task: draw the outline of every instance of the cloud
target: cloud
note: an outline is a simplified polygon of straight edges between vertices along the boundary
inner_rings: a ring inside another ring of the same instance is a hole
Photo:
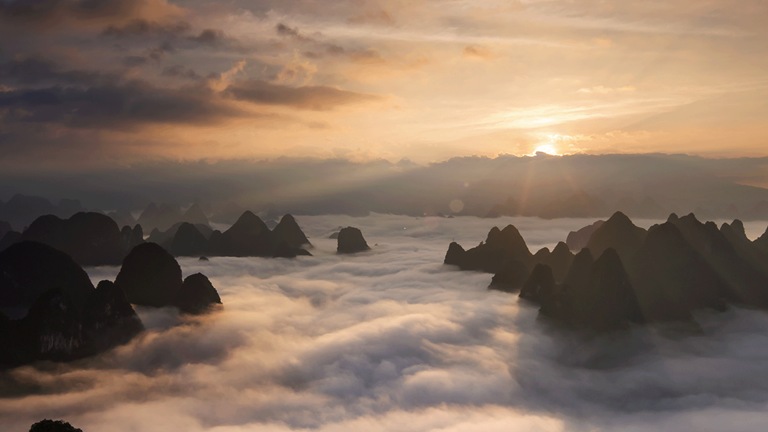
[[[136,80],[112,84],[94,85],[84,88],[58,86],[35,89],[21,89],[0,93],[0,108],[6,111],[3,121],[23,123],[54,123],[77,128],[101,129],[122,128],[130,128],[148,124],[174,123],[179,124],[201,124],[213,122],[229,117],[241,115],[240,111],[217,99],[202,88],[159,88],[143,81]]]
[[[110,25],[102,31],[102,35],[118,38],[133,36],[160,35],[158,36],[177,36],[191,31],[191,26],[188,22],[182,21],[178,21],[165,23],[150,21],[143,19],[135,19],[121,26],[114,25]]]
[[[493,53],[488,48],[478,45],[469,45],[464,47],[463,52],[464,57],[471,59],[480,60],[488,60],[494,57]]]
[[[96,24],[111,23],[119,23],[137,19],[161,19],[182,15],[182,9],[169,3],[165,0],[44,0],[40,1],[6,0],[0,3],[0,20],[13,25],[36,25],[45,31],[62,24],[92,23]]]
[[[202,78],[199,74],[192,69],[176,64],[164,68],[161,75],[165,76],[177,78],[182,78],[194,80],[198,80]]]
[[[356,103],[371,101],[378,99],[376,96],[348,91],[326,86],[304,86],[296,87],[274,84],[260,80],[249,80],[236,83],[228,87],[224,93],[237,99],[265,105],[282,105],[311,110],[328,110],[339,106]]]
[[[4,82],[19,85],[31,85],[40,86],[56,84],[63,85],[88,85],[114,81],[118,78],[115,74],[94,71],[71,69],[62,66],[48,59],[35,56],[28,56],[9,59],[0,63],[0,79]]]
[[[198,35],[187,38],[194,42],[205,45],[216,45],[227,39],[227,38],[223,31],[215,29],[203,29]]]
[[[182,318],[171,310],[138,309],[149,330],[129,344],[97,357],[69,364],[28,366],[1,373],[0,419],[7,430],[22,430],[43,417],[62,417],[84,430],[115,432],[131,430],[163,431],[172,426],[191,431],[359,431],[489,431],[688,430],[763,430],[768,399],[768,377],[761,373],[766,352],[768,318],[764,312],[736,310],[704,317],[704,333],[683,335],[646,328],[600,338],[585,338],[556,331],[536,319],[536,309],[508,294],[486,290],[491,275],[456,270],[440,264],[447,245],[453,238],[469,244],[483,238],[492,224],[514,222],[532,246],[551,245],[585,221],[518,218],[491,221],[473,218],[412,218],[384,215],[359,218],[344,216],[299,217],[298,221],[315,245],[314,256],[294,259],[213,258],[207,262],[182,258],[183,273],[206,272],[223,297],[224,309],[207,317]],[[359,226],[374,249],[369,253],[345,257],[335,255],[335,242],[326,236],[340,225]],[[89,268],[93,280],[116,277],[117,267]]]

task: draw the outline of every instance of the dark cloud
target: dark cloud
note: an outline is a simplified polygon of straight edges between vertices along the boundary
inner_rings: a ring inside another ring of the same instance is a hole
[[[68,69],[48,59],[37,57],[27,57],[25,58],[17,58],[0,63],[0,83],[15,85],[49,85],[53,84],[70,85],[87,85],[113,81],[118,78],[114,74],[100,72]]]
[[[294,87],[270,83],[265,81],[257,80],[251,80],[233,84],[227,88],[226,93],[234,98],[259,104],[274,105],[283,105],[312,110],[326,110],[343,105],[375,100],[376,96],[348,91],[326,86],[308,86]]]
[[[219,100],[215,96],[205,89],[199,87],[174,89],[160,88],[141,81],[129,81],[123,83],[104,85],[97,85],[85,88],[61,87],[15,90],[0,93],[0,109],[6,109],[5,121],[29,123],[55,123],[72,127],[98,129],[121,128],[130,128],[146,124],[160,123],[207,124],[231,116],[239,115],[240,111]]]
[[[276,26],[276,31],[278,35],[292,38],[303,41],[311,41],[312,39],[308,37],[301,34],[298,28],[293,28],[283,23],[278,23]]]
[[[145,64],[149,61],[147,57],[139,56],[128,56],[123,59],[123,64],[128,67],[134,67],[141,66]]]
[[[175,36],[187,33],[191,30],[191,25],[187,22],[183,21],[179,21],[168,23],[163,23],[151,21],[143,19],[136,19],[124,25],[111,25],[104,29],[102,35],[119,38],[133,36],[145,36],[149,35],[160,36]]]
[[[220,30],[214,29],[203,29],[198,35],[189,37],[187,39],[200,44],[209,45],[215,45],[219,44],[228,39],[224,32]]]
[[[175,65],[169,66],[163,69],[162,74],[164,76],[178,78],[182,78],[194,80],[199,80],[203,78],[191,68],[185,67],[177,64]]]
[[[23,0],[3,0],[0,4],[0,20],[12,24],[39,25],[43,28],[68,20],[81,21],[92,21],[96,22],[121,21],[144,15],[163,16],[177,12],[177,8],[169,4],[164,0]]]

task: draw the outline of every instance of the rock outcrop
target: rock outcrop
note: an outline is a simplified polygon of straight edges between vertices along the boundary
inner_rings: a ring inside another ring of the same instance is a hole
[[[182,271],[176,259],[160,246],[154,243],[148,242],[134,248],[125,259],[122,267],[115,281],[115,285],[124,292],[129,302],[138,305],[157,307],[177,307],[181,312],[196,314],[208,310],[212,305],[221,303],[218,293],[206,276],[199,273],[190,276],[182,281]]]
[[[115,285],[122,289],[130,303],[144,306],[161,307],[174,305],[182,286],[182,271],[175,258],[158,244],[147,242],[134,248],[125,258],[115,281]]]
[[[41,243],[25,241],[17,243],[0,253],[0,308],[8,317],[12,318],[24,316],[41,295],[52,289],[58,289],[65,293],[80,308],[94,288],[87,274],[73,259],[63,252]]]
[[[175,256],[200,256],[208,253],[208,239],[200,232],[196,226],[190,223],[184,222],[178,228],[167,249]]]
[[[127,225],[123,226],[120,233],[121,239],[122,244],[125,251],[129,251],[138,245],[144,242],[143,232],[143,228],[139,224],[135,224],[133,228]]]
[[[762,238],[752,241],[747,238],[743,224],[738,220],[718,227],[712,222],[702,223],[692,214],[682,217],[672,214],[667,222],[653,226],[647,231],[636,226],[623,214],[617,213],[596,228],[587,242],[587,246],[574,257],[566,244],[559,243],[551,253],[546,247],[527,259],[524,241],[513,234],[517,231],[509,229],[504,243],[500,241],[503,231],[492,229],[486,241],[475,248],[466,251],[458,244],[451,242],[444,263],[458,265],[461,269],[490,271],[497,269],[490,287],[511,292],[520,290],[520,297],[539,303],[541,314],[572,327],[579,327],[602,331],[623,328],[631,324],[663,322],[695,322],[694,312],[701,309],[724,310],[729,304],[768,309],[768,254],[761,248]]]
[[[6,249],[12,245],[21,241],[22,233],[15,231],[10,231],[0,238],[0,252]]]
[[[104,214],[92,212],[80,212],[67,219],[62,219],[53,215],[40,216],[22,234],[21,241],[35,241],[49,245],[68,254],[78,263],[85,266],[104,265],[114,265],[120,263],[126,252],[118,226],[113,220]]]
[[[626,260],[632,256],[642,244],[647,232],[642,228],[635,226],[627,216],[620,212],[616,212],[603,224],[596,229],[590,237],[587,246],[595,257],[600,257],[605,250],[610,248],[615,250],[622,259]]]
[[[278,242],[284,242],[289,246],[293,248],[300,248],[306,245],[311,245],[308,239],[301,229],[293,216],[286,213],[272,231],[272,233]]]
[[[582,249],[587,247],[589,240],[594,232],[606,222],[602,220],[598,220],[592,224],[584,227],[576,231],[571,231],[567,236],[566,243],[570,250],[578,252]]]
[[[0,221],[0,238],[2,238],[7,233],[14,230],[13,229],[9,222],[4,221]]]
[[[200,314],[206,312],[214,306],[221,304],[221,300],[217,291],[206,276],[200,273],[196,273],[185,278],[175,303],[181,312],[191,314]]]
[[[73,427],[71,424],[62,420],[53,420],[45,419],[32,425],[29,432],[83,432],[81,429]]]
[[[464,270],[484,271],[490,273],[499,273],[505,265],[514,261],[521,263],[527,268],[532,262],[532,256],[518,230],[513,225],[509,225],[502,230],[495,227],[491,229],[485,241],[476,247],[465,251],[459,244],[452,243],[444,260],[445,264],[455,265]],[[523,280],[528,276],[524,275]]]
[[[3,301],[2,310],[11,314],[11,320],[3,313],[0,323],[0,367],[11,367],[40,360],[69,361],[98,353],[127,342],[144,329],[143,325],[122,292],[110,282],[103,281],[95,290],[86,273],[72,259],[62,252],[40,243],[21,242],[0,254],[0,297]]]
[[[249,256],[266,257],[285,257],[289,258],[301,255],[312,255],[307,251],[298,246],[308,244],[308,240],[296,223],[294,218],[290,215],[285,215],[279,224],[275,227],[275,231],[271,231],[261,218],[247,210],[226,232],[215,231],[211,236],[209,242],[210,255],[245,257]]]
[[[342,254],[348,254],[362,252],[369,250],[371,250],[364,238],[360,229],[353,227],[346,227],[340,230],[337,241],[337,253]]]
[[[753,241],[753,243],[757,248],[763,252],[763,253],[768,254],[768,227],[765,232],[758,238]]]

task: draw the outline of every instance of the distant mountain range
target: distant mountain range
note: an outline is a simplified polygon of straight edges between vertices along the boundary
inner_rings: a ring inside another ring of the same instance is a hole
[[[40,214],[55,214],[65,218],[83,207],[111,212],[113,218],[132,222],[133,217],[143,218],[142,226],[149,231],[152,225],[168,228],[163,214],[179,221],[180,208],[196,203],[191,209],[196,223],[204,220],[232,224],[248,207],[269,218],[289,212],[295,214],[365,214],[371,212],[413,215],[471,215],[483,217],[506,215],[540,216],[546,218],[569,217],[607,217],[617,210],[633,217],[663,218],[673,212],[684,214],[692,212],[705,219],[738,218],[745,220],[768,219],[768,188],[768,158],[712,159],[683,155],[645,154],[621,155],[575,155],[558,157],[541,154],[533,157],[500,156],[496,158],[474,157],[457,158],[424,166],[405,161],[394,163],[379,161],[357,163],[345,160],[282,159],[270,161],[227,161],[212,163],[164,163],[124,168],[74,177],[48,174],[33,178],[19,178],[0,174],[0,197],[12,197],[8,202],[0,202],[0,221],[9,221],[17,230]],[[55,198],[76,197],[81,201],[66,200],[57,205],[19,193]],[[171,204],[150,205],[151,202]]]

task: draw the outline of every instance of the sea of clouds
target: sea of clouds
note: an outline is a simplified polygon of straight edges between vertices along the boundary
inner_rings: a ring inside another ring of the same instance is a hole
[[[224,308],[205,317],[181,317],[172,310],[137,308],[148,330],[127,345],[96,357],[68,364],[38,364],[0,373],[0,431],[26,431],[32,423],[44,418],[63,418],[87,432],[166,431],[330,431],[614,431],[764,431],[768,422],[768,313],[742,310],[702,314],[703,331],[697,333],[665,328],[642,329],[598,337],[566,333],[537,318],[537,309],[512,295],[486,289],[492,275],[459,271],[441,263],[452,239],[469,248],[484,239],[491,226],[515,223],[533,251],[565,239],[568,232],[593,222],[585,219],[544,220],[533,218],[415,218],[374,214],[367,217],[330,216],[298,217],[298,221],[314,245],[313,256],[294,259],[222,258],[180,260],[185,276],[199,271],[208,275],[221,294]],[[326,238],[340,226],[349,225],[360,227],[373,251],[349,256],[335,255],[335,241]],[[93,280],[114,279],[119,267],[88,268]],[[748,234],[753,238],[765,231],[766,223],[748,223]],[[647,227],[654,221],[635,221]]]

